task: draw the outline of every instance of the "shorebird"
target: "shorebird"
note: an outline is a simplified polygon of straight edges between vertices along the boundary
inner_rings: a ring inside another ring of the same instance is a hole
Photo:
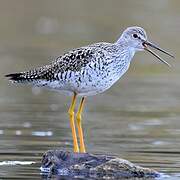
[[[86,152],[81,121],[81,115],[83,110],[85,99],[88,96],[95,95],[103,92],[110,88],[128,69],[135,52],[144,50],[152,54],[159,60],[169,66],[169,64],[154,52],[150,48],[150,47],[160,51],[174,58],[174,56],[149,41],[148,41],[146,33],[144,29],[140,27],[128,27],[122,34],[115,43],[109,43],[103,42],[97,43],[71,50],[56,58],[51,64],[47,65],[27,71],[23,72],[10,74],[6,75],[12,82],[18,83],[29,84],[34,86],[45,87],[56,90],[65,92],[66,93],[72,95],[72,101],[68,112],[70,120],[70,124],[72,132],[74,152]],[[81,96],[81,100],[76,116],[76,122],[74,112],[77,96]],[[78,132],[79,140],[79,145],[77,140],[76,127]]]

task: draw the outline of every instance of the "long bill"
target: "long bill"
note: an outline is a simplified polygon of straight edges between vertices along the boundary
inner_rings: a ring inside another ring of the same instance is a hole
[[[150,42],[146,41],[142,44],[144,45],[144,49],[153,55],[161,62],[165,64],[170,67],[172,66],[167,62],[164,60],[158,55],[150,49],[147,47],[149,46],[160,51],[173,58],[174,58],[174,56],[168,52],[162,49],[156,45]]]

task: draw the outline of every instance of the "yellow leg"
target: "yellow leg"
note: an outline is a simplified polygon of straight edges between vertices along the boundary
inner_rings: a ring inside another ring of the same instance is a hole
[[[83,97],[81,100],[79,108],[76,116],[77,124],[78,132],[80,143],[80,152],[85,153],[86,152],[85,147],[83,135],[83,132],[81,122],[81,115],[83,110],[85,98]]]
[[[68,112],[69,114],[70,120],[70,124],[72,132],[73,142],[74,148],[74,152],[79,152],[79,148],[77,140],[76,130],[74,120],[74,112],[76,101],[76,94],[74,93],[72,100],[72,102]]]

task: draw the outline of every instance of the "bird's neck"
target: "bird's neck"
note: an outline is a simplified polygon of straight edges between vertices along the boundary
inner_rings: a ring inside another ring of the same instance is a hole
[[[134,55],[136,51],[135,48],[129,46],[127,42],[125,41],[121,41],[119,38],[117,42],[115,42],[115,46],[116,45],[118,50],[118,54],[122,57],[119,58],[123,58],[123,57],[127,60],[125,61],[131,62],[131,59],[132,61]]]

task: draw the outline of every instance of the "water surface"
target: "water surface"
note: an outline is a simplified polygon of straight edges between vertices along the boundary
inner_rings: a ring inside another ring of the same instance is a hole
[[[179,19],[180,15],[179,8],[180,4],[178,0],[170,1],[166,0],[140,1],[87,1],[79,0],[73,1],[31,1],[15,0],[13,1],[1,1],[0,12],[0,71],[1,75],[0,84],[0,178],[13,179],[40,179],[41,175],[39,170],[42,154],[49,149],[63,149],[72,150],[72,141],[67,112],[71,99],[59,93],[25,86],[15,86],[9,83],[3,76],[8,73],[24,70],[48,63],[56,56],[68,49],[85,45],[93,42],[104,41],[112,42],[116,39],[125,27],[132,25],[142,26],[146,29],[151,39],[163,47],[172,51],[176,56],[175,60],[168,59],[174,68],[169,69],[155,60],[152,56],[145,53],[139,53],[135,56],[130,69],[126,75],[108,91],[103,94],[88,98],[83,118],[83,124],[88,152],[97,153],[115,154],[132,162],[145,167],[153,168],[167,175],[161,179],[180,179],[180,92],[180,83],[179,79],[180,75],[179,48],[180,40],[178,35],[180,27]]]

